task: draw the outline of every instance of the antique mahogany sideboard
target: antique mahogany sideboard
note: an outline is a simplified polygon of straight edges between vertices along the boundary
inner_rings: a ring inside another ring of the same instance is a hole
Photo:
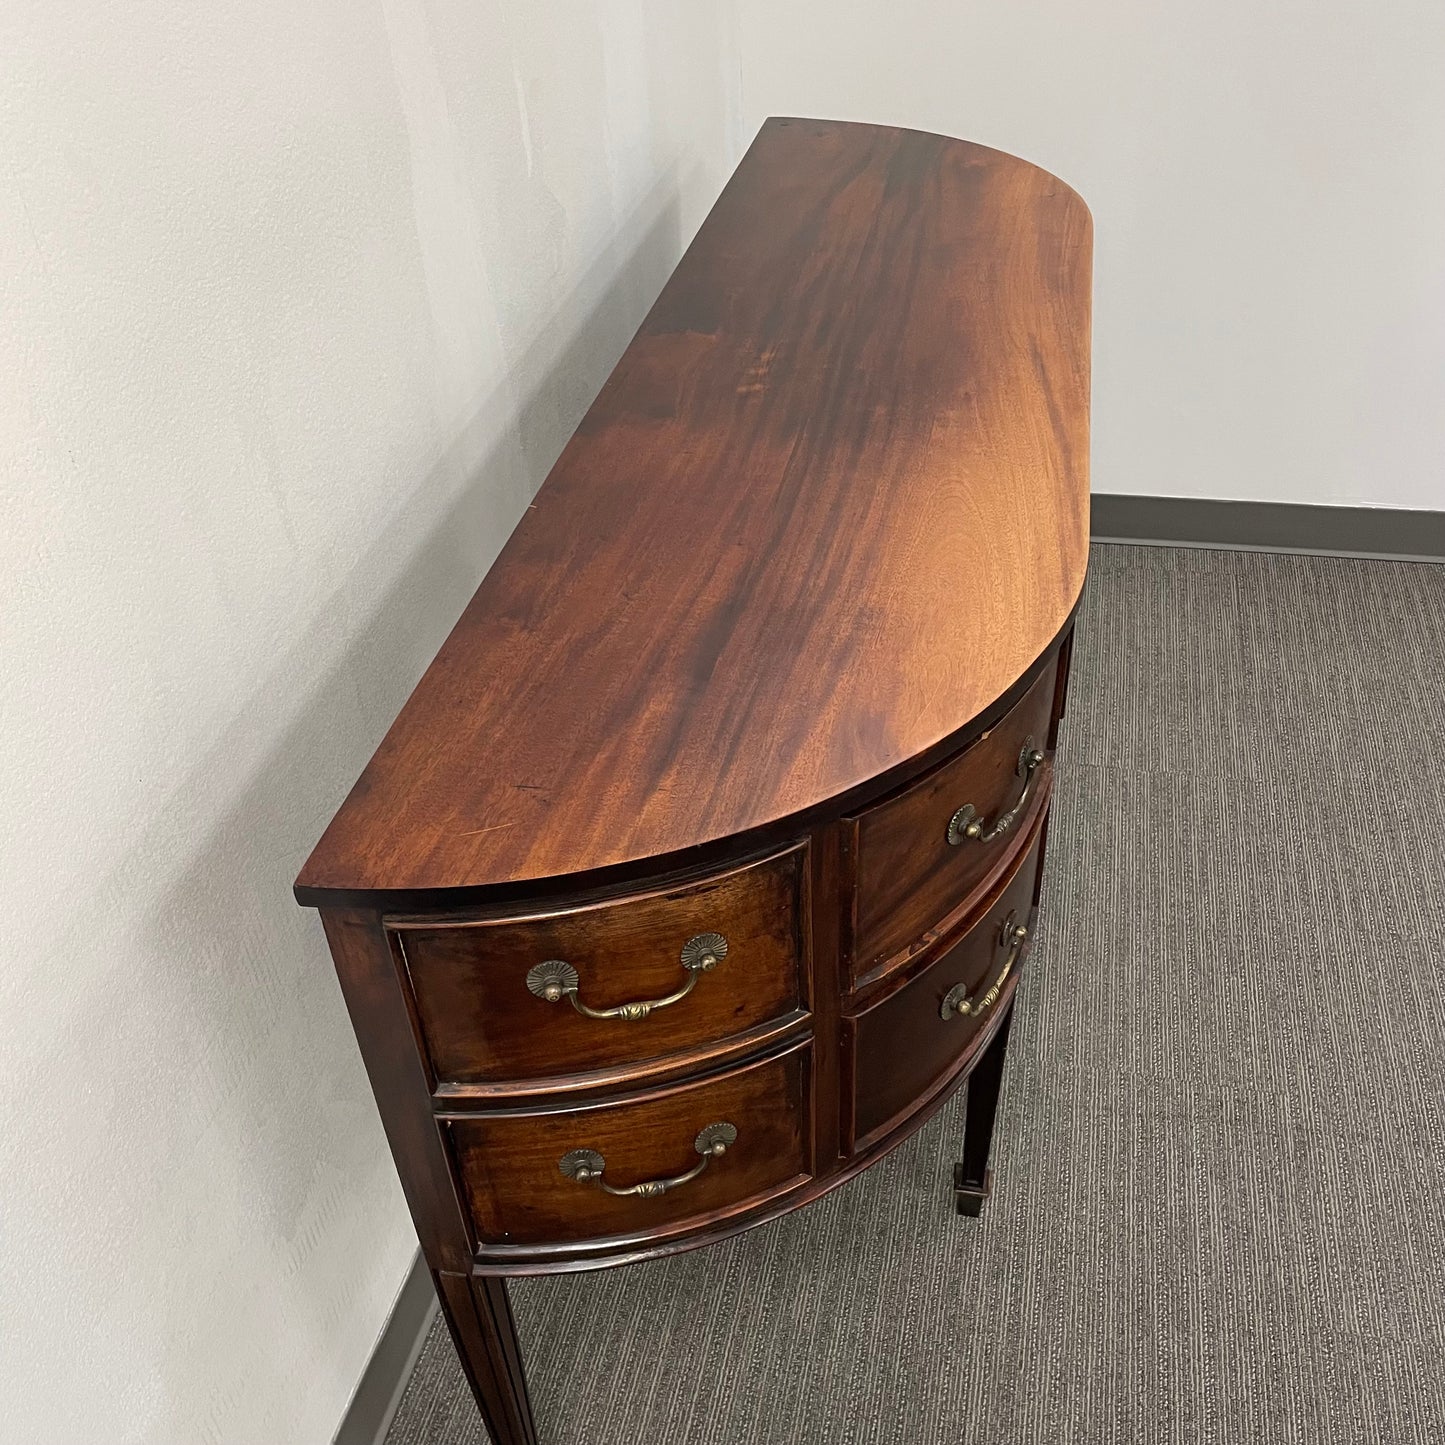
[[[1091,222],[1084,203],[1053,175],[996,151],[926,133],[806,119],[767,122],[480,588],[301,872],[295,896],[319,909],[380,1112],[451,1333],[495,1442],[536,1440],[505,1278],[621,1264],[711,1242],[807,1203],[879,1159],[969,1080],[964,1144],[952,1181],[959,1210],[976,1214],[989,1188],[987,1157],[1010,1014],[1039,904],[1052,771],[1088,538],[1087,429]]]

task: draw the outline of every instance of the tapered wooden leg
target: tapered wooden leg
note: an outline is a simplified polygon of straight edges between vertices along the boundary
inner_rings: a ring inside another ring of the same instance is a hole
[[[954,1185],[958,1214],[978,1217],[991,1188],[992,1174],[988,1162],[1012,1016],[1011,1002],[1008,1012],[969,1077],[967,1085],[965,1134],[962,1160],[954,1167]]]
[[[493,1445],[538,1445],[514,1321],[503,1276],[472,1277],[434,1272],[438,1296],[453,1339]]]

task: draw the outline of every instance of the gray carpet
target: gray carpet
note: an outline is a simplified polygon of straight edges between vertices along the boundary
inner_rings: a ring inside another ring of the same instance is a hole
[[[1445,567],[1307,557],[1101,546],[1094,551],[1062,747],[1041,930],[1021,989],[995,1143],[996,1192],[980,1222],[955,1217],[947,1183],[962,1123],[958,1102],[881,1165],[811,1208],[721,1246],[654,1265],[518,1284],[514,1294],[543,1445],[740,1445],[744,1442],[902,1442],[919,1445],[1042,1445],[1046,1442],[1445,1442]],[[429,1338],[388,1437],[389,1445],[464,1445],[485,1439],[442,1325]]]

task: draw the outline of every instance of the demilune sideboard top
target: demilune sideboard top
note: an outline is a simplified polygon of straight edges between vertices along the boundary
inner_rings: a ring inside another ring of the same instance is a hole
[[[766,123],[522,520],[301,872],[295,896],[319,910],[388,1138],[447,1320],[488,1428],[498,1445],[536,1441],[505,1277],[621,1264],[710,1242],[810,1202],[898,1145],[969,1079],[963,1153],[951,1181],[960,1212],[979,1212],[1010,1013],[1039,905],[1051,777],[1088,542],[1087,435],[1091,218],[1076,193],[1044,170],[990,149],[917,131],[782,118]]]

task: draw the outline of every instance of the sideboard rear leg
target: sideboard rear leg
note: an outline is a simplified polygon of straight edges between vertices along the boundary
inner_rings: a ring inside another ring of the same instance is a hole
[[[992,1171],[987,1168],[1013,1010],[1011,1003],[999,1028],[970,1075],[967,1084],[965,1133],[962,1160],[954,1166],[954,1184],[957,1213],[977,1218],[991,1189]]]
[[[503,1276],[468,1277],[437,1272],[434,1277],[443,1312],[493,1445],[538,1445],[516,1331]]]

